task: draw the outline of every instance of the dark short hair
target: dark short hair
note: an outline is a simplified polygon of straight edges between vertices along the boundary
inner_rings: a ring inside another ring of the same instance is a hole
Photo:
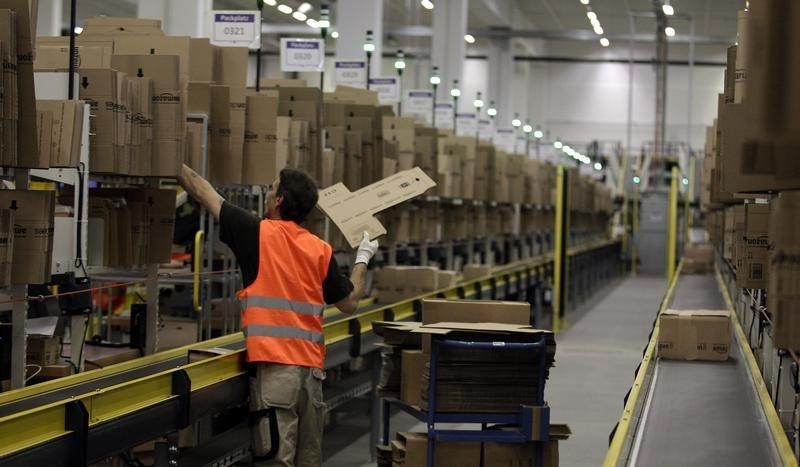
[[[302,223],[307,218],[318,202],[318,189],[316,184],[312,177],[305,172],[301,170],[290,168],[285,168],[280,171],[279,178],[279,185],[275,196],[282,196],[283,200],[278,209],[282,219]]]

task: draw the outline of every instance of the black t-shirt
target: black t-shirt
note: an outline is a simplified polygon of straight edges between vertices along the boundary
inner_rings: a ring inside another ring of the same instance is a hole
[[[220,213],[220,239],[229,246],[235,255],[242,273],[243,284],[245,288],[254,282],[258,274],[259,264],[260,234],[260,219],[247,211],[227,202],[223,202]],[[352,292],[353,286],[350,280],[339,271],[338,264],[332,254],[327,275],[323,283],[323,296],[325,303],[330,304],[336,303],[345,298]]]

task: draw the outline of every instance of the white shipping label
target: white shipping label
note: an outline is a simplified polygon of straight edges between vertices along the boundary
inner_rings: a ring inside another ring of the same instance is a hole
[[[437,103],[435,107],[435,125],[437,128],[448,129],[453,129],[454,116],[453,103]]]
[[[403,104],[403,116],[412,118],[426,125],[431,125],[432,121],[433,99],[433,95],[432,91],[422,90],[408,90],[405,94]]]
[[[370,84],[369,89],[378,93],[378,97],[380,104],[393,104],[399,102],[400,92],[399,79],[396,77],[377,77],[368,79]]]
[[[260,12],[256,11],[217,10],[209,12],[211,37],[210,40],[213,45],[222,46],[245,46],[251,49],[258,49],[260,46],[261,17]]]
[[[325,49],[324,48],[324,42],[320,39],[281,38],[281,70],[285,72],[318,72],[323,71]]]

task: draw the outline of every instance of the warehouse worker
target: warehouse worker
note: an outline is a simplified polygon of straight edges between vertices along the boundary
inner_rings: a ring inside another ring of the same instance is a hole
[[[340,273],[330,245],[300,226],[318,202],[318,191],[315,182],[304,172],[288,168],[282,170],[268,192],[264,220],[225,201],[207,181],[184,164],[178,183],[220,222],[220,239],[231,247],[240,266],[244,288],[238,294],[243,308],[241,326],[246,339],[247,358],[251,365],[251,406],[253,422],[253,456],[262,465],[310,467],[322,464],[321,447],[324,411],[322,385],[325,354],[322,320],[324,304],[333,304],[344,313],[354,313],[363,294],[367,264],[378,249],[378,241],[370,241],[366,232],[359,247],[350,279]],[[277,439],[277,454],[270,460],[263,459]]]

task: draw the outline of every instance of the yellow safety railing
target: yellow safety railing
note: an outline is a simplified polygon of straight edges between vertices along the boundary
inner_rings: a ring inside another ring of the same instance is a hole
[[[671,282],[675,274],[676,270],[677,242],[677,218],[678,212],[679,178],[679,170],[677,166],[673,166],[671,173],[671,188],[669,194],[667,236],[667,265],[666,270],[668,282]]]
[[[204,230],[197,230],[194,241],[193,270],[193,309],[198,313],[202,312],[201,293],[201,280],[200,275],[202,271],[203,257],[203,248]]]

